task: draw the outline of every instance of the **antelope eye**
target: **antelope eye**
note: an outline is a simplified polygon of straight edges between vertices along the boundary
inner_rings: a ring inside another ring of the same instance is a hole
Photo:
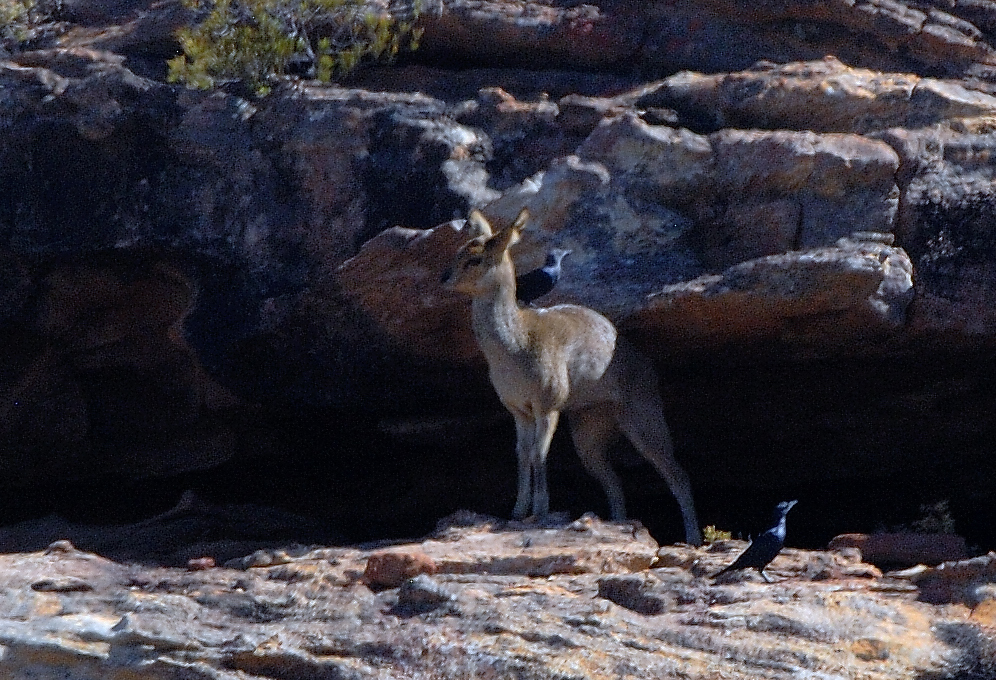
[[[476,266],[482,264],[483,258],[479,256],[469,257],[464,266]]]

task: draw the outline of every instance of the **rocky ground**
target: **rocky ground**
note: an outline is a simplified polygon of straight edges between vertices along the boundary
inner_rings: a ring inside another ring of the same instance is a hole
[[[944,578],[943,569],[927,570],[949,586],[946,599],[926,605],[913,581],[926,575],[884,577],[852,548],[837,552],[786,551],[769,567],[770,585],[753,573],[734,573],[715,583],[709,578],[743,549],[743,541],[720,541],[704,548],[659,547],[639,524],[606,524],[587,515],[574,522],[523,525],[462,513],[443,521],[437,531],[423,541],[353,548],[294,548],[260,551],[217,568],[196,559],[184,570],[115,563],[59,540],[42,552],[0,556],[0,671],[11,678],[223,678],[227,679],[382,678],[785,678],[806,676],[842,678],[989,678],[996,672],[996,605],[991,586],[979,586],[994,573],[994,555],[965,565],[957,578]]]

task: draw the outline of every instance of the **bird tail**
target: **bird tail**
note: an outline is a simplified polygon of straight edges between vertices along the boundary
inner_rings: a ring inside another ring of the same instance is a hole
[[[732,563],[715,574],[710,577],[714,580],[723,575],[734,570],[734,566]]]

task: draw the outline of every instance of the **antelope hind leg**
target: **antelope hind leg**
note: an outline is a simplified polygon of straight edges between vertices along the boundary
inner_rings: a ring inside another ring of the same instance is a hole
[[[665,480],[678,503],[682,513],[686,542],[693,545],[701,545],[702,541],[694,504],[690,480],[686,472],[674,457],[671,436],[663,414],[663,409],[656,404],[634,402],[628,405],[619,416],[619,426],[644,458],[650,462]]]
[[[577,454],[586,470],[600,483],[608,499],[611,520],[622,521],[626,517],[624,494],[620,478],[612,468],[606,457],[607,448],[618,433],[615,415],[609,407],[594,407],[582,410],[568,413],[572,437]]]

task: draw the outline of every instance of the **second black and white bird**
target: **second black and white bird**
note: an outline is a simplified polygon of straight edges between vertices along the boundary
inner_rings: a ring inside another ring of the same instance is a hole
[[[731,564],[713,576],[714,580],[727,572],[754,567],[766,582],[770,582],[763,569],[776,557],[783,547],[786,536],[786,515],[797,502],[796,500],[780,502],[773,513],[773,525],[750,543],[744,552]]]
[[[552,249],[548,254],[543,267],[525,273],[516,277],[516,298],[523,304],[529,304],[534,300],[548,293],[553,289],[560,277],[563,258],[571,252],[570,250]]]

